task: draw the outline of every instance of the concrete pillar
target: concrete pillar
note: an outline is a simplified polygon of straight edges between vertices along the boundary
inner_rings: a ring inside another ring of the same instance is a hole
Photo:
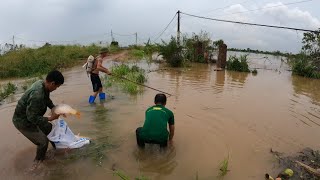
[[[218,58],[217,63],[217,68],[225,68],[226,64],[227,50],[227,45],[225,44],[223,44],[219,46]]]

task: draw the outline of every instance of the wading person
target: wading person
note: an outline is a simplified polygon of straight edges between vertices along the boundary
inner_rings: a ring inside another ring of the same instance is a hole
[[[13,123],[16,128],[27,138],[33,143],[38,146],[37,147],[36,155],[35,160],[36,164],[43,161],[45,158],[49,140],[48,140],[47,136],[50,132],[52,128],[52,124],[48,121],[53,121],[59,117],[59,115],[52,113],[51,117],[43,117],[47,110],[47,107],[51,109],[55,107],[50,98],[50,92],[54,91],[64,83],[64,78],[61,72],[55,70],[50,72],[49,72],[45,80],[40,80],[36,82],[28,89],[17,103],[13,117]]]
[[[154,101],[155,105],[147,109],[145,113],[145,121],[143,127],[140,127],[136,129],[136,137],[137,143],[139,147],[143,148],[145,147],[145,143],[158,144],[162,147],[166,147],[168,142],[168,140],[171,145],[174,134],[175,127],[174,124],[174,116],[173,112],[165,107],[167,99],[165,95],[166,94],[157,94],[155,97]],[[168,133],[167,127],[169,124],[169,131]]]
[[[109,75],[111,75],[111,73],[107,68],[103,67],[102,63],[105,57],[107,56],[108,50],[107,48],[101,48],[100,52],[99,53],[100,55],[96,57],[94,61],[93,60],[92,70],[90,73],[90,78],[92,83],[93,91],[93,96],[92,94],[89,98],[89,102],[90,104],[94,103],[95,100],[97,95],[99,94],[99,96],[100,100],[104,100],[106,98],[102,88],[102,84],[100,79],[99,74],[100,71],[105,73]]]

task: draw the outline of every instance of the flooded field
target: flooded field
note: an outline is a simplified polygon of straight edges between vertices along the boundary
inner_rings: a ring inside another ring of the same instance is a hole
[[[91,86],[90,81],[81,67],[77,67],[65,72],[65,84],[51,94],[52,101],[57,104],[63,102],[72,106],[81,111],[82,115],[80,120],[71,117],[66,120],[73,132],[92,138],[93,142],[90,146],[76,151],[56,154],[54,158],[46,162],[40,172],[29,173],[25,171],[31,167],[35,152],[35,146],[16,130],[11,121],[16,102],[22,94],[10,98],[11,102],[0,106],[1,121],[0,132],[0,175],[2,179],[121,179],[113,174],[114,169],[122,171],[133,179],[141,175],[153,179],[197,179],[217,179],[220,162],[229,155],[229,171],[224,180],[243,179],[263,179],[265,173],[276,174],[280,171],[277,168],[275,159],[270,152],[270,148],[289,154],[297,152],[306,147],[320,149],[318,138],[320,134],[320,80],[314,80],[296,76],[292,76],[284,59],[271,56],[253,54],[249,56],[249,63],[251,68],[258,68],[258,75],[228,71],[214,71],[216,65],[208,64],[193,64],[187,68],[162,70],[162,65],[156,64],[138,63],[139,67],[149,70],[147,85],[175,95],[168,98],[167,107],[175,113],[176,131],[173,146],[162,152],[152,146],[141,152],[137,147],[135,137],[135,129],[143,125],[145,110],[153,104],[153,98],[157,92],[146,88],[143,93],[136,96],[127,95],[116,88],[107,89],[107,93],[113,95],[114,99],[109,98],[105,103],[88,104],[87,99],[91,92]]]

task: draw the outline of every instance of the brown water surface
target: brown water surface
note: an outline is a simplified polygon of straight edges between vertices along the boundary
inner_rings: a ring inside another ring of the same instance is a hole
[[[145,110],[153,104],[153,98],[157,92],[146,88],[143,93],[136,96],[127,95],[116,88],[111,88],[107,90],[109,94],[114,95],[114,99],[109,98],[106,102],[89,105],[86,100],[91,92],[90,81],[81,67],[76,67],[64,73],[66,78],[65,84],[51,95],[54,102],[59,103],[64,102],[83,112],[80,120],[71,117],[66,119],[73,132],[92,138],[94,142],[89,146],[79,150],[56,154],[54,159],[48,160],[39,172],[24,172],[31,166],[35,151],[35,146],[16,130],[10,121],[19,95],[10,98],[12,102],[0,106],[1,121],[0,132],[0,169],[0,179],[120,179],[112,174],[112,169],[122,170],[132,178],[142,174],[152,179],[196,179],[196,174],[201,179],[217,179],[220,162],[229,155],[229,171],[225,179],[262,179],[265,172],[278,173],[275,158],[269,153],[271,148],[289,154],[297,152],[305,147],[320,149],[318,141],[320,134],[320,81],[291,75],[283,59],[262,55],[249,55],[250,68],[258,68],[258,75],[228,71],[214,71],[215,65],[195,64],[188,68],[162,70],[148,73],[148,80],[147,85],[175,95],[168,98],[167,107],[175,113],[176,129],[173,146],[162,152],[156,146],[148,146],[145,151],[141,151],[137,148],[135,140],[135,129],[143,124]],[[159,65],[142,62],[137,65],[148,70],[156,70]]]

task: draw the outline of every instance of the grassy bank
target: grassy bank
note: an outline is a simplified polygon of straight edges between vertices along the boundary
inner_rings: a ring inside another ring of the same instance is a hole
[[[71,46],[65,46],[57,45],[59,46],[48,45],[37,49],[25,48],[14,51],[11,51],[1,56],[0,57],[0,78],[19,77],[27,77],[40,75],[45,74],[54,69],[61,69],[71,67],[75,65],[80,63],[79,60],[86,58],[91,54],[98,54],[100,47],[94,45],[88,46],[79,46],[75,45]]]

